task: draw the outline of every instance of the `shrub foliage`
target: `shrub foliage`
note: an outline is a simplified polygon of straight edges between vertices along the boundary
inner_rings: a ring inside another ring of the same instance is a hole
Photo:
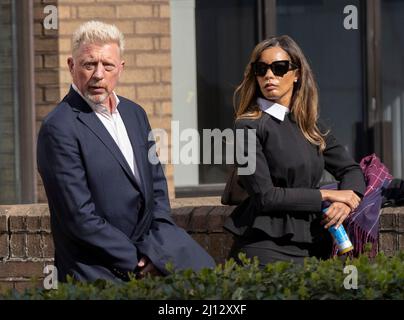
[[[67,283],[59,284],[58,290],[28,289],[22,293],[12,290],[0,295],[0,299],[142,299],[224,299],[229,300],[252,299],[363,299],[404,299],[404,251],[392,257],[387,257],[381,252],[372,261],[365,255],[352,259],[343,260],[339,258],[322,261],[312,258],[306,259],[304,265],[282,262],[268,265],[264,268],[260,268],[257,260],[250,260],[241,255],[242,265],[237,264],[231,259],[222,265],[218,265],[215,269],[205,269],[197,273],[190,270],[174,272],[165,277],[147,277],[140,280],[133,278],[128,282],[117,284],[99,280],[93,283],[76,283],[70,279]],[[347,289],[346,284],[355,285],[352,271],[353,267],[345,268],[347,266],[355,266],[357,271],[357,289]]]

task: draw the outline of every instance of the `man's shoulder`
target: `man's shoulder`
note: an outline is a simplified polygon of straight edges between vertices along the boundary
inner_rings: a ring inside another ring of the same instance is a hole
[[[125,107],[129,108],[134,112],[138,113],[142,115],[146,115],[144,108],[135,102],[124,97],[119,95],[117,95],[119,99],[121,105]]]
[[[63,100],[53,109],[53,110],[46,115],[42,121],[41,125],[41,129],[48,128],[58,128],[58,130],[63,130],[64,127],[68,131],[73,128],[72,124],[75,118],[75,113],[69,103]]]
[[[73,113],[71,106],[65,101],[61,101],[52,111],[47,114],[43,120],[43,123],[49,123],[61,121],[67,121],[66,117],[70,117],[74,114]]]
[[[92,111],[85,100],[71,87],[69,91],[59,103],[44,119],[43,123],[54,123],[59,124],[68,123],[71,121],[76,119],[79,112],[83,112],[87,113]]]

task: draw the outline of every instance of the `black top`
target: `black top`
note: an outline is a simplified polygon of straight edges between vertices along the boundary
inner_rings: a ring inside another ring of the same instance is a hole
[[[313,243],[324,232],[324,228],[320,226],[322,198],[319,189],[319,185],[324,168],[328,171],[340,182],[339,189],[352,190],[362,197],[365,191],[364,177],[359,165],[352,159],[344,147],[340,145],[330,132],[326,137],[326,148],[323,153],[318,153],[318,147],[307,141],[290,113],[281,121],[264,112],[259,119],[244,119],[236,121],[235,128],[244,130],[246,135],[247,129],[256,129],[256,171],[249,175],[239,175],[240,180],[250,196],[233,211],[232,215],[227,219],[225,226],[228,230],[238,235],[243,235],[248,229],[255,228],[260,229],[273,238],[287,238],[292,242]],[[322,132],[327,132],[325,126],[319,122],[318,126]],[[244,139],[245,149],[248,140]]]

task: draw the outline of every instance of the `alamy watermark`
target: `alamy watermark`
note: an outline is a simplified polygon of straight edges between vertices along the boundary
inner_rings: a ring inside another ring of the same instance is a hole
[[[199,131],[194,128],[188,128],[180,130],[179,121],[171,121],[171,143],[169,141],[169,134],[166,130],[159,128],[151,130],[148,139],[151,141],[156,141],[148,151],[148,159],[151,164],[157,164],[159,161],[163,164],[182,164],[186,165],[195,164],[238,164],[238,175],[249,175],[255,172],[256,166],[256,154],[257,138],[255,129],[239,129],[233,130],[228,128],[223,130],[217,129],[202,129],[202,138]],[[171,146],[171,152],[169,149],[170,144]]]
[[[45,276],[43,281],[43,285],[44,289],[49,290],[54,289],[58,289],[58,274],[57,267],[53,265],[48,265],[43,269],[43,273]]]
[[[349,275],[345,277],[343,282],[344,288],[348,290],[355,289],[355,290],[358,289],[358,271],[356,267],[357,266],[350,265],[346,265],[343,271],[344,273]]]
[[[358,8],[354,5],[348,5],[344,7],[343,13],[346,15],[343,21],[343,25],[346,30],[357,30],[358,28]]]
[[[46,15],[44,19],[43,24],[44,29],[49,30],[54,30],[58,29],[58,8],[54,5],[48,5],[44,7],[44,11],[43,11]]]
[[[344,15],[346,15],[343,21],[343,25],[346,30],[358,30],[358,10],[357,6],[353,5],[346,5],[343,10]],[[58,9],[54,4],[45,6],[43,11],[46,16],[44,17],[43,25],[46,30],[54,30],[58,29]]]
[[[57,267],[53,265],[48,265],[42,270],[45,277],[43,281],[43,286],[45,290],[58,289],[58,274]],[[343,274],[349,274],[344,278],[343,285],[346,290],[353,290],[351,289],[358,290],[358,271],[356,266],[350,265],[346,265],[343,270]]]

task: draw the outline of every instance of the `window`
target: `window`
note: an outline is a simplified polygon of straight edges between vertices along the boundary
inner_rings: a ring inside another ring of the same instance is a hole
[[[193,128],[199,130],[199,135],[202,139],[202,129],[220,129],[233,128],[233,110],[232,99],[234,90],[241,81],[245,66],[248,62],[250,53],[258,40],[258,1],[244,0],[171,0],[172,59],[173,103],[173,121],[179,121],[179,129]],[[175,173],[174,178],[177,194],[188,187],[201,186],[198,190],[205,194],[208,189],[219,194],[226,178],[226,165],[213,164],[203,164],[201,140],[200,165],[175,165]],[[218,188],[215,192],[215,184],[220,184]],[[205,189],[200,185],[206,185]]]
[[[391,169],[393,175],[398,178],[403,178],[404,174],[404,160],[403,156],[404,148],[404,36],[403,32],[404,10],[404,2],[396,0],[383,0],[381,4],[381,76],[383,120],[389,129],[388,141],[385,142],[390,145]]]
[[[17,1],[5,0],[0,2],[0,25],[1,29],[0,38],[0,134],[0,204],[26,203],[35,202],[36,197],[35,150],[34,102],[33,83],[33,39],[32,30],[33,26],[32,11],[32,1]]]
[[[217,129],[233,128],[234,119],[233,96],[234,91],[242,79],[245,67],[249,60],[250,53],[258,41],[257,2],[249,0],[223,0],[219,1],[213,0],[196,0],[196,33],[198,112],[198,127],[202,138],[201,129]],[[225,181],[226,175],[226,165],[203,164],[199,165],[199,184],[221,183]]]
[[[221,0],[171,0],[171,3],[181,4],[182,8],[187,4],[187,19],[176,14],[177,10],[172,6],[172,19],[177,28],[172,30],[173,48],[173,91],[182,91],[180,100],[174,93],[173,118],[181,120],[184,127],[198,128],[200,137],[203,129],[233,128],[233,115],[232,96],[235,88],[240,82],[252,48],[262,38],[274,35],[289,34],[303,50],[312,68],[319,87],[319,102],[321,118],[330,126],[334,134],[357,161],[374,151],[390,169],[395,177],[404,177],[404,37],[402,31],[402,22],[404,18],[404,2],[397,0],[367,1],[363,0],[313,0],[304,2],[297,0]],[[226,165],[202,164],[191,167],[175,168],[175,187],[199,186],[199,190],[214,190],[219,195],[226,177]],[[347,5],[357,8],[358,29],[346,29],[343,22],[347,15],[344,10]],[[182,78],[175,78],[182,69]],[[181,33],[187,37],[178,37]]]
[[[304,2],[296,0],[277,0],[277,34],[288,34],[295,40],[302,49],[312,68],[319,87],[319,104],[321,117],[331,128],[337,138],[358,161],[365,155],[364,146],[365,142],[361,133],[364,125],[363,72],[362,28],[347,30],[343,27],[344,13],[344,7],[348,4],[344,1],[316,1]],[[360,1],[356,0],[348,3],[357,7],[360,13]]]
[[[15,90],[15,70],[14,65],[16,61],[12,58],[15,56],[14,52],[15,34],[13,31],[13,6],[11,0],[6,1],[2,1],[0,5],[0,26],[2,31],[0,33],[0,134],[0,168],[1,172],[0,177],[0,203],[15,203],[19,197],[19,181],[18,162],[19,158],[18,137],[17,104]]]

